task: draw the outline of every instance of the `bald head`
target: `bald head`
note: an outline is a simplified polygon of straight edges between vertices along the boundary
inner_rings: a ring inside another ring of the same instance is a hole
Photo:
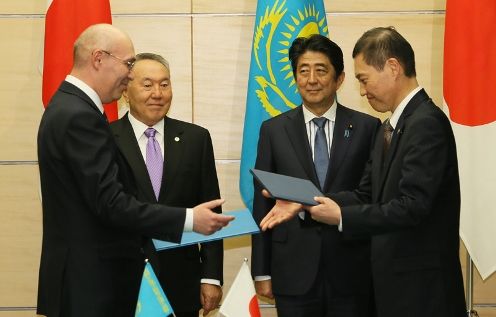
[[[132,42],[128,35],[114,26],[109,24],[96,24],[89,27],[82,32],[74,44],[74,49],[73,53],[74,57],[74,68],[80,67],[86,64],[90,61],[91,55],[94,51],[100,49],[112,52],[115,46],[124,44],[132,47]]]
[[[133,65],[135,58],[134,47],[131,40],[128,35],[119,29],[109,24],[96,24],[83,31],[74,44],[74,64],[70,74],[83,81],[97,93],[103,103],[107,103],[119,99],[127,85],[130,78],[130,71]]]

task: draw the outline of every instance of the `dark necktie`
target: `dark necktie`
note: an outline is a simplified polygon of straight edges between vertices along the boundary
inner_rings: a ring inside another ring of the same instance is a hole
[[[319,182],[321,189],[323,189],[325,182],[328,168],[329,164],[329,157],[328,146],[324,128],[328,118],[322,117],[313,119],[312,120],[318,127],[315,137],[314,150],[314,164]]]
[[[161,149],[159,144],[155,137],[157,131],[153,128],[149,128],[144,132],[148,139],[146,150],[146,165],[156,198],[158,199],[162,180],[163,166],[163,159]]]
[[[392,137],[393,132],[394,130],[391,124],[389,119],[386,119],[383,125],[384,133],[384,156],[386,155],[389,149],[391,143]]]

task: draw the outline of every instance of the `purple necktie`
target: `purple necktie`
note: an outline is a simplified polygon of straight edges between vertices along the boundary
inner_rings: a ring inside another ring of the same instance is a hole
[[[163,166],[163,159],[161,149],[159,144],[155,137],[157,131],[153,128],[149,128],[144,132],[148,139],[146,151],[146,165],[156,198],[158,199],[162,180]]]

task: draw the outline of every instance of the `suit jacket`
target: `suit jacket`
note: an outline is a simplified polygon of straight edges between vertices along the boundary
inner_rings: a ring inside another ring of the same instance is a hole
[[[253,276],[271,275],[273,291],[275,295],[301,295],[307,292],[319,276],[319,270],[326,270],[334,286],[333,291],[340,295],[369,294],[370,272],[369,256],[370,248],[368,240],[346,240],[338,231],[336,226],[330,226],[317,223],[307,224],[295,218],[268,231],[252,237],[252,272]],[[260,132],[256,164],[257,169],[310,180],[319,188],[301,106],[263,122]],[[375,133],[380,123],[378,119],[342,106],[338,103],[330,157],[329,169],[323,192],[351,189],[357,186],[366,163],[369,157]],[[264,198],[260,193],[262,187],[255,181],[255,188],[253,214],[258,224],[274,204],[274,200]]]
[[[144,204],[124,193],[116,161],[120,159],[115,142],[107,122],[91,99],[77,87],[67,82],[63,82],[49,104],[42,117],[38,134],[38,157],[41,183],[43,215],[43,234],[38,291],[38,313],[50,316],[134,316],[140,282],[144,263],[141,248],[141,234],[172,241],[181,241],[186,209]]]
[[[162,204],[193,207],[206,201],[219,198],[220,195],[211,138],[208,130],[193,124],[164,117],[164,162],[162,182],[158,202]],[[170,302],[176,312],[197,311],[201,308],[200,299],[200,278],[207,278],[223,281],[223,241],[210,242],[200,246],[195,245],[156,252],[150,244],[147,253]],[[140,200],[150,202],[157,202],[149,176],[131,124],[127,115],[110,125],[120,151],[128,164],[121,166],[122,170],[128,168],[128,174],[131,178],[127,183],[133,185],[127,188]],[[221,212],[220,208],[216,211]]]
[[[378,317],[415,316],[460,317],[466,316],[462,277],[459,260],[459,229],[460,195],[456,147],[450,123],[445,115],[431,100],[425,91],[421,90],[413,97],[404,110],[394,131],[390,148],[384,159],[382,134],[377,136],[371,162],[367,167],[358,190],[354,192],[331,195],[342,207],[343,232],[372,234],[372,245],[371,254],[374,286]]]

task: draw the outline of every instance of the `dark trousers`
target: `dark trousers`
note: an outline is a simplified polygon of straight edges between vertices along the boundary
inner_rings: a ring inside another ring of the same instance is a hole
[[[306,294],[297,296],[275,295],[277,313],[279,317],[375,317],[375,312],[373,302],[367,294],[350,296],[346,296],[336,295],[328,278],[320,273],[314,284]]]

